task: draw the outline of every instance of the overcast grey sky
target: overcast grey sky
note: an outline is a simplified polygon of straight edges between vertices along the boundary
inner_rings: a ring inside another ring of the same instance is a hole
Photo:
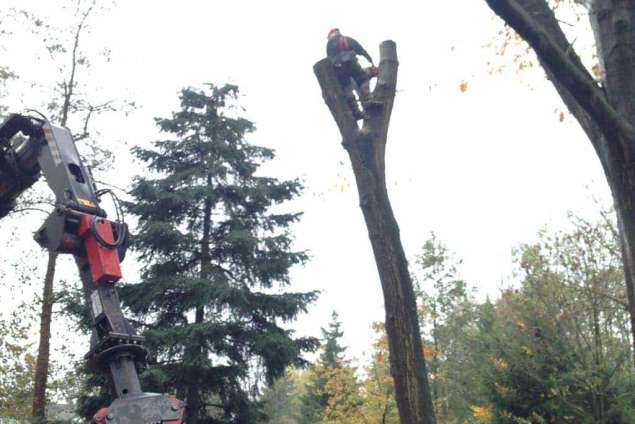
[[[306,212],[295,232],[297,249],[309,249],[312,262],[293,271],[293,290],[322,290],[319,302],[295,326],[300,334],[318,335],[333,310],[339,311],[350,352],[358,356],[371,347],[371,322],[384,318],[381,291],[347,157],[311,69],[324,54],[327,33],[334,26],[359,40],[376,59],[380,41],[392,38],[397,44],[400,63],[398,89],[387,147],[387,168],[389,191],[407,254],[412,258],[431,230],[464,260],[461,273],[482,295],[495,295],[503,281],[509,281],[512,247],[532,240],[543,225],[562,226],[568,210],[589,214],[595,207],[590,196],[608,199],[606,185],[592,148],[570,116],[559,119],[562,105],[539,69],[516,72],[515,65],[490,45],[502,27],[483,1],[447,0],[439,2],[380,1],[139,1],[122,1],[90,20],[91,32],[83,42],[90,53],[110,49],[110,61],[95,60],[89,75],[78,76],[103,96],[130,97],[140,107],[127,117],[111,115],[97,122],[103,141],[118,150],[115,168],[106,178],[125,188],[142,167],[130,161],[127,148],[158,138],[152,117],[166,116],[178,106],[177,92],[184,86],[231,82],[241,87],[245,116],[256,122],[258,130],[250,140],[277,150],[277,159],[263,168],[263,173],[284,178],[300,177],[306,184],[305,194],[289,207]],[[2,57],[20,73],[21,81],[54,82],[58,75],[48,57],[37,57],[38,42],[28,37],[7,48]],[[56,1],[8,1],[47,16],[57,26],[68,16],[56,9]],[[44,104],[43,93],[18,83],[11,99],[16,108]],[[39,215],[18,223],[24,239],[16,246],[33,250],[30,233],[39,226]],[[133,261],[125,262],[126,279],[134,283],[137,269]],[[2,302],[13,306],[16,299],[3,296]],[[506,65],[502,72],[491,72],[500,65]],[[468,83],[464,94],[459,88],[462,82]],[[583,38],[576,45],[585,48]]]

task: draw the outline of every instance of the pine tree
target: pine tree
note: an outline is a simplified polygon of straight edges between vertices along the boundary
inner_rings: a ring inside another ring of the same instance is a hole
[[[303,377],[303,373],[297,370],[289,369],[284,375],[277,379],[275,383],[263,391],[261,399],[263,406],[263,411],[267,418],[263,424],[298,424],[300,417],[300,407],[301,391],[304,385]]]
[[[331,320],[327,329],[322,328],[321,330],[324,343],[323,352],[321,353],[320,360],[322,364],[331,367],[335,367],[342,366],[344,361],[343,356],[346,348],[340,345],[340,340],[343,335],[341,328],[341,323],[339,320],[339,316],[336,311],[332,311]]]
[[[471,415],[470,402],[474,397],[467,377],[469,373],[460,371],[470,348],[460,341],[466,339],[469,332],[473,330],[474,310],[475,306],[466,282],[459,278],[459,267],[462,263],[433,232],[429,238],[425,241],[420,252],[416,257],[415,279],[420,308],[420,321],[424,338],[424,347],[431,377],[431,387],[437,419],[441,422],[462,422],[466,420],[466,416]]]
[[[280,323],[292,321],[316,299],[316,292],[294,293],[283,291],[289,282],[289,268],[306,260],[306,253],[293,250],[289,227],[300,218],[300,214],[280,212],[279,205],[296,197],[302,188],[298,180],[284,181],[256,175],[260,165],[275,156],[272,150],[250,144],[244,138],[254,130],[254,123],[237,115],[238,88],[232,85],[216,86],[210,83],[206,89],[185,89],[180,93],[181,109],[167,119],[156,119],[161,131],[171,136],[166,140],[154,142],[152,149],[135,148],[134,153],[153,174],[135,179],[129,208],[139,221],[134,245],[144,266],[140,283],[123,288],[122,297],[125,304],[141,320],[155,367],[145,373],[146,388],[162,392],[174,391],[187,402],[188,423],[253,423],[259,415],[256,398],[263,383],[271,383],[290,365],[303,365],[301,354],[316,349],[316,340],[312,338],[293,338],[293,331],[282,328]]]
[[[309,379],[306,386],[306,390],[301,402],[301,424],[311,424],[336,422],[343,423],[355,415],[360,402],[357,383],[354,370],[343,357],[346,348],[342,346],[340,340],[343,335],[338,314],[334,311],[327,329],[322,328],[322,352],[318,362],[309,369]]]

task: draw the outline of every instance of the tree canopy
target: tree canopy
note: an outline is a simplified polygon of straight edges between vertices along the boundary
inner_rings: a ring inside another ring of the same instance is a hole
[[[144,376],[148,388],[163,392],[174,391],[188,402],[188,422],[251,422],[259,416],[256,400],[263,383],[270,383],[283,374],[287,366],[305,364],[301,354],[315,349],[316,339],[297,337],[281,324],[292,321],[316,299],[316,292],[297,293],[283,290],[289,283],[289,269],[307,260],[305,252],[293,250],[290,227],[301,215],[284,211],[284,204],[299,194],[302,185],[296,180],[283,181],[258,175],[259,165],[275,156],[272,150],[251,144],[245,139],[255,128],[253,123],[238,114],[238,87],[231,85],[217,86],[210,84],[202,89],[186,88],[181,93],[181,109],[168,118],[157,120],[157,125],[169,138],[154,142],[152,149],[134,148],[134,154],[153,175],[136,177],[128,210],[140,221],[133,244],[144,266],[141,281],[122,290],[123,303],[139,318],[153,358],[153,366]]]

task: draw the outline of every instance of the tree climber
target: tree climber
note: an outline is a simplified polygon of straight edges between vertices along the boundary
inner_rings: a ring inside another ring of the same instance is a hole
[[[359,120],[366,117],[365,111],[372,107],[380,105],[371,99],[369,83],[371,78],[377,75],[377,69],[374,65],[372,58],[360,44],[355,39],[345,36],[340,33],[339,29],[336,28],[329,31],[327,45],[327,56],[334,68],[337,78],[343,89],[348,103],[355,119]],[[365,57],[372,66],[365,70],[361,67],[357,59],[357,54]],[[352,81],[356,84],[358,96],[364,111],[359,105],[354,95]]]

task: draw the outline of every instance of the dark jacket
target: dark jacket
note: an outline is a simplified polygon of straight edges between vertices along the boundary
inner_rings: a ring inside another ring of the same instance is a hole
[[[334,65],[340,65],[344,62],[356,60],[356,56],[359,55],[363,56],[372,64],[373,62],[371,57],[361,45],[354,39],[350,37],[339,35],[340,36],[335,36],[329,39],[327,43],[327,56]]]

